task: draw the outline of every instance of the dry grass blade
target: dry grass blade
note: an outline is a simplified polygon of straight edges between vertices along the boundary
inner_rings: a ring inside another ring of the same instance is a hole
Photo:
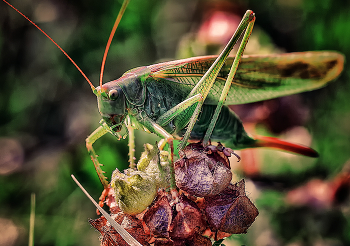
[[[35,216],[35,201],[36,203],[35,197],[35,193],[32,193],[31,196],[31,202],[30,219],[29,237],[28,244],[28,246],[34,246],[34,234]]]
[[[120,225],[103,209],[99,206],[96,202],[82,186],[74,176],[75,175],[71,175],[72,178],[85,194],[91,201],[101,213],[121,236],[129,245],[134,246],[143,246],[134,238]]]

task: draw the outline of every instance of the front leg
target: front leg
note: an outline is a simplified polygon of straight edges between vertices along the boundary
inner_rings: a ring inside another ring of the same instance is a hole
[[[103,126],[99,126],[97,129],[86,138],[86,147],[93,163],[97,174],[99,178],[102,185],[103,185],[104,189],[108,188],[108,184],[107,179],[104,175],[104,171],[101,168],[102,164],[98,162],[97,156],[92,146],[95,141],[104,135],[108,132]]]
[[[102,164],[100,163],[99,162],[96,154],[92,146],[94,142],[104,135],[109,132],[113,135],[115,135],[120,139],[121,136],[117,133],[112,132],[112,131],[106,123],[102,120],[100,122],[101,125],[92,133],[86,138],[86,147],[93,163],[97,174],[104,189],[99,199],[99,204],[102,208],[106,196],[108,195],[109,185],[107,178],[104,174],[105,173],[101,168]]]
[[[134,131],[135,127],[134,123],[129,115],[128,115],[125,122],[126,122],[125,124],[128,131],[128,138],[129,156],[129,168],[133,169],[136,168],[135,159],[135,138]]]
[[[145,128],[151,132],[155,133],[160,137],[166,140],[170,147],[171,152],[171,156],[170,161],[171,161],[170,170],[170,185],[171,193],[174,198],[174,199],[178,197],[178,193],[176,187],[175,178],[174,165],[173,167],[174,159],[174,148],[173,143],[174,137],[169,133],[160,125],[147,116],[145,112],[141,110],[141,113],[140,111],[136,117],[135,117],[139,123],[143,125]]]

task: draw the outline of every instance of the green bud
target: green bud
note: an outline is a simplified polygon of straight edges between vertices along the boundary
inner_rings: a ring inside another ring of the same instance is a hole
[[[117,168],[113,173],[111,182],[111,186],[114,192],[115,196],[115,200],[119,207],[123,212],[127,214],[134,215],[138,214],[145,210],[152,202],[155,197],[157,192],[157,188],[155,183],[152,177],[146,173],[129,169],[125,170],[122,174]]]
[[[162,188],[167,189],[170,185],[170,160],[168,151],[159,151],[157,145],[145,144],[145,151],[141,155],[139,162],[137,164],[137,168],[138,170],[146,173],[152,177],[156,183],[157,189]]]

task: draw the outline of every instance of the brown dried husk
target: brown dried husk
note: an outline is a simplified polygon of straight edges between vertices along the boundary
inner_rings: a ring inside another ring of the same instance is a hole
[[[203,147],[201,143],[194,144],[191,144],[186,147],[184,151],[185,156],[174,163],[176,186],[181,189],[194,196],[201,197],[217,195],[228,186],[232,178],[232,174],[230,168],[230,164],[228,158],[222,152],[218,151],[214,152],[210,151],[209,152]]]

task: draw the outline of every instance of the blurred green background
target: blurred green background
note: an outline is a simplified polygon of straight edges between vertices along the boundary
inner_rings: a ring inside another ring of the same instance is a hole
[[[88,218],[97,218],[94,207],[72,181],[69,174],[74,174],[96,200],[99,196],[102,188],[85,147],[85,138],[97,127],[100,118],[97,109],[96,99],[86,81],[70,62],[49,40],[27,21],[3,2],[0,8],[0,83],[0,245],[27,245],[30,210],[30,193],[36,193],[35,245],[99,245],[98,234],[88,223]],[[247,181],[247,194],[258,206],[260,214],[246,235],[236,235],[225,241],[225,245],[287,245],[291,246],[314,245],[350,245],[349,175],[350,147],[349,65],[345,64],[344,72],[336,81],[319,90],[277,100],[252,104],[234,108],[246,124],[247,130],[253,133],[277,136],[311,146],[321,153],[318,159],[288,155],[282,152],[266,150],[249,150],[239,152],[243,160],[237,164],[233,159],[232,164],[238,177],[245,177]],[[246,9],[252,9],[256,14],[257,19],[251,40],[247,48],[247,54],[259,54],[319,50],[337,50],[350,57],[350,2],[338,0],[251,0],[247,1],[131,0],[118,29],[107,59],[104,77],[105,82],[117,78],[129,69],[162,61],[189,57],[197,55],[216,54],[232,34]],[[121,4],[120,1],[12,0],[11,3],[35,22],[44,30],[73,58],[94,84],[98,84],[100,66],[106,42]],[[107,135],[95,143],[95,149],[108,176],[117,167],[121,169],[128,167],[127,140],[117,141],[114,137]],[[137,158],[146,142],[154,143],[156,137],[136,132]]]

